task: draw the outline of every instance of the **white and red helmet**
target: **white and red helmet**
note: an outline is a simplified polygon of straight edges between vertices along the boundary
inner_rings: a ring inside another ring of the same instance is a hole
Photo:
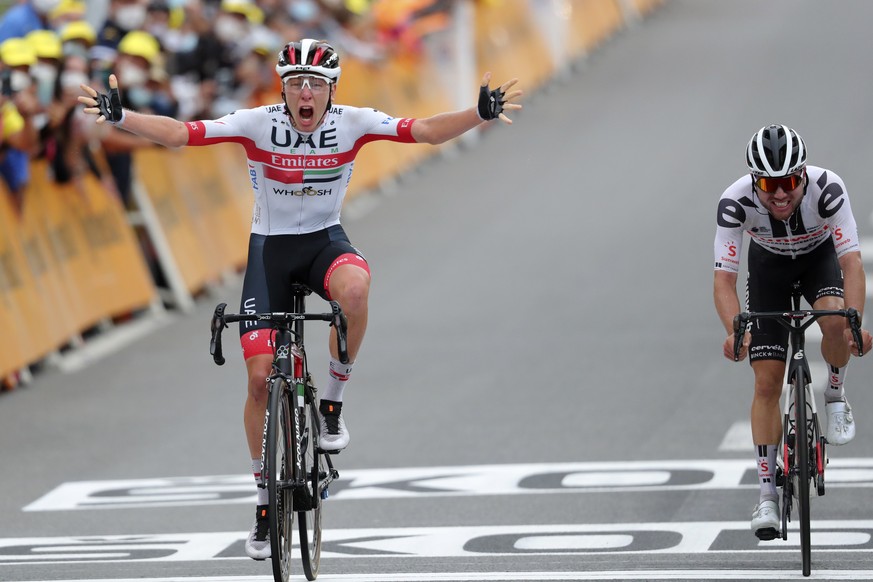
[[[320,75],[335,83],[339,79],[341,72],[338,54],[332,46],[325,42],[312,39],[305,39],[287,43],[279,53],[276,71],[282,80],[292,74],[309,74]]]

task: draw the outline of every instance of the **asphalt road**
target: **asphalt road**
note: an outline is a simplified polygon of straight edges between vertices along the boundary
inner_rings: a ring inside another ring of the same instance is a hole
[[[863,240],[871,241],[873,201],[865,189],[873,146],[873,80],[868,62],[873,2],[671,0],[649,18],[603,45],[562,82],[532,92],[512,127],[491,127],[475,145],[428,163],[401,180],[395,190],[352,202],[346,213],[346,229],[372,266],[370,327],[345,399],[352,445],[336,459],[342,477],[325,509],[326,546],[319,580],[392,581],[410,580],[781,579],[801,577],[797,539],[759,544],[747,527],[757,494],[750,437],[745,436],[752,372],[721,357],[722,330],[712,307],[712,246],[717,198],[744,170],[743,149],[752,132],[769,123],[787,123],[802,133],[812,162],[840,173],[847,185]],[[0,397],[0,580],[269,580],[270,565],[246,559],[241,545],[251,521],[254,490],[241,423],[245,372],[235,341],[228,341],[228,366],[216,368],[207,353],[209,315],[216,302],[237,303],[240,284],[232,281],[139,340],[75,372],[43,371],[29,387]],[[813,500],[813,578],[873,580],[873,392],[868,390],[872,363],[865,357],[850,365],[846,388],[860,426],[854,443],[831,451],[828,496]],[[310,327],[309,346],[317,381],[326,369],[325,330]]]

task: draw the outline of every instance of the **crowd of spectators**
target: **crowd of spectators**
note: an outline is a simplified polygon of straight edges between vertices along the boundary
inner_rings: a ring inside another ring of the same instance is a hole
[[[122,87],[123,104],[130,109],[172,116],[182,120],[217,118],[236,109],[281,101],[281,87],[274,71],[276,52],[289,40],[308,37],[327,39],[343,54],[377,64],[398,51],[414,51],[422,35],[442,26],[453,0],[108,0],[102,24],[93,26],[94,10],[87,0],[21,0],[0,16],[0,178],[18,207],[29,181],[32,159],[46,158],[54,181],[68,183],[91,171],[130,207],[133,150],[153,144],[109,125],[98,125],[86,119],[77,102],[81,83],[103,88],[110,73],[116,74]]]

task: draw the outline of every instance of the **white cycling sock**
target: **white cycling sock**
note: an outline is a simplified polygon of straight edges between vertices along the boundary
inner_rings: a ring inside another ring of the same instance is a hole
[[[329,369],[328,381],[321,396],[324,399],[339,402],[343,402],[343,392],[349,379],[354,363],[344,364],[335,359],[331,358]]]
[[[826,402],[831,402],[845,399],[844,384],[846,370],[847,366],[838,368],[829,364],[829,382],[828,386],[825,390],[824,396]]]
[[[262,465],[261,464],[261,458],[251,460],[252,471],[257,485],[257,505],[267,505],[269,501],[268,492],[266,488],[260,486]]]
[[[776,461],[776,457],[778,449],[778,444],[773,445],[756,445],[757,455],[757,470],[760,487],[760,501],[766,500],[777,501],[778,497],[775,480]]]

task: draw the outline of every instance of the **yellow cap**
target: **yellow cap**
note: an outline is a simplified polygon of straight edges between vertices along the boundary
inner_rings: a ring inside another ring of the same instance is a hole
[[[249,0],[221,0],[221,10],[227,12],[235,13],[244,15],[251,24],[261,24],[264,20],[264,13],[259,7]]]
[[[90,45],[96,43],[96,33],[93,27],[86,21],[80,20],[68,23],[60,30],[60,40],[64,42],[72,40],[84,40]]]
[[[355,14],[361,15],[367,12],[370,8],[370,0],[345,0],[344,5],[346,9]]]
[[[160,53],[160,46],[156,38],[147,32],[135,30],[127,33],[121,40],[118,46],[118,53],[123,54],[141,57],[153,64],[158,61]]]
[[[26,35],[25,39],[34,51],[37,58],[54,59],[60,59],[62,56],[62,44],[59,36],[54,31],[48,30],[34,30]]]
[[[23,38],[18,37],[7,39],[0,44],[0,58],[8,67],[28,66],[34,64],[37,59],[36,54],[30,44]]]
[[[49,15],[50,19],[55,19],[67,16],[78,15],[83,18],[86,13],[86,4],[80,0],[61,0],[57,7],[50,12]]]

